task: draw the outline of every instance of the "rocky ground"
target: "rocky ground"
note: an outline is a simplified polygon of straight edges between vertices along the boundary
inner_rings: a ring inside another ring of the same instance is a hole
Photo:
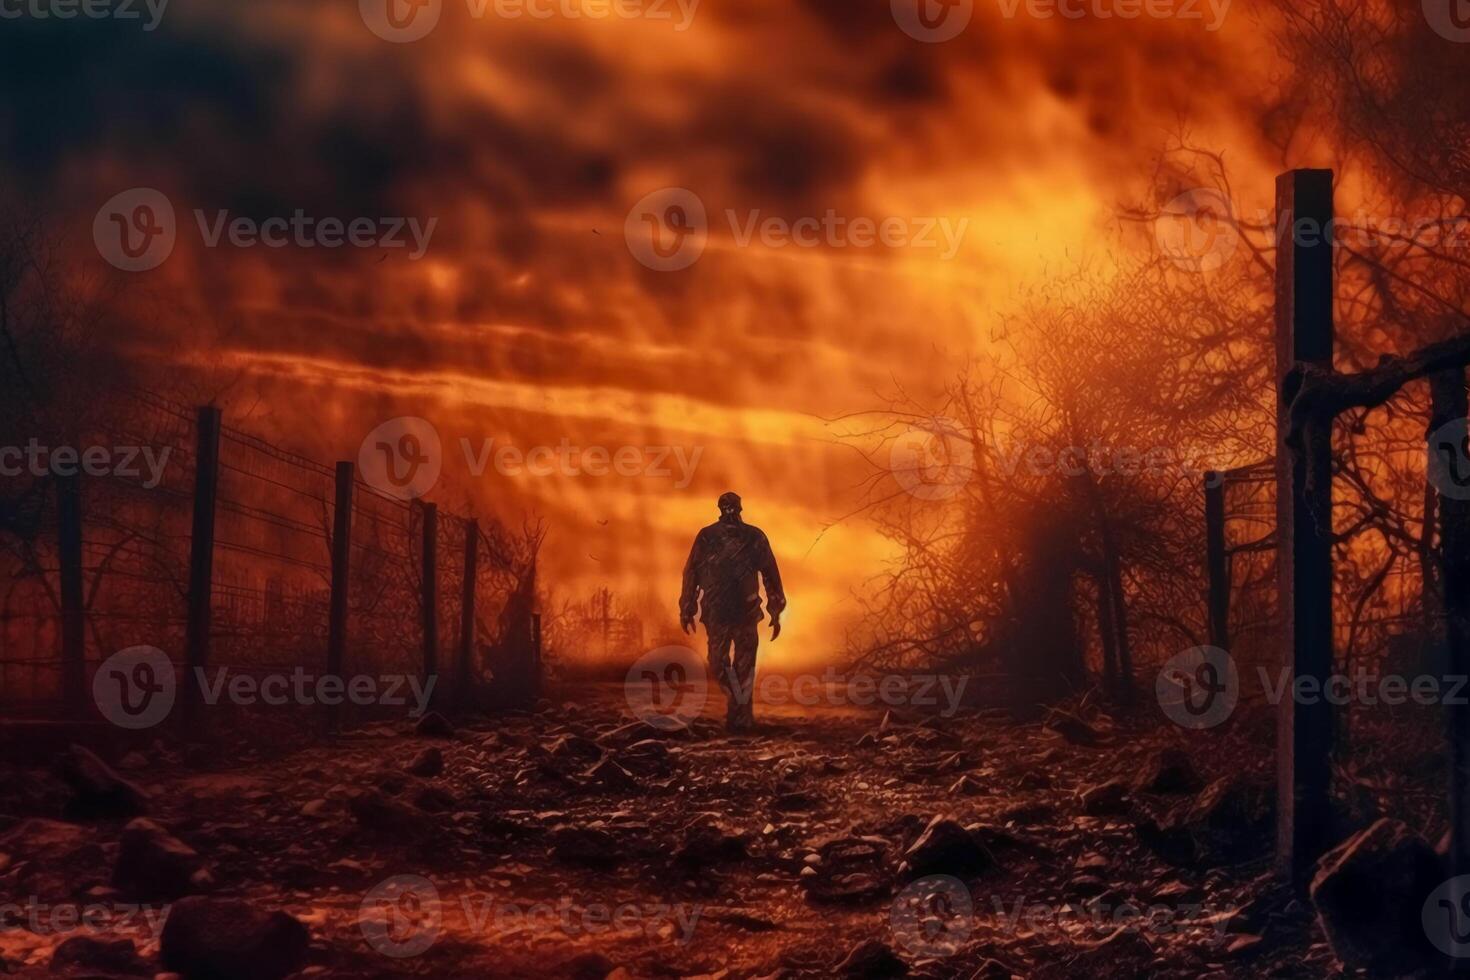
[[[188,763],[165,747],[65,749],[41,766],[6,765],[0,784],[0,969],[19,976],[126,977],[170,972],[205,978],[344,977],[883,977],[1317,977],[1345,975],[1309,900],[1274,882],[1267,853],[1272,833],[1268,756],[1254,749],[1249,725],[1230,735],[1192,735],[1153,723],[1124,725],[1083,706],[1024,725],[993,712],[963,712],[949,719],[860,710],[766,714],[757,732],[729,736],[709,716],[671,733],[633,720],[618,688],[586,686],[532,711],[473,720],[384,723],[268,759],[191,753]],[[1340,863],[1372,882],[1375,860],[1424,858],[1393,834]],[[1369,966],[1403,944],[1390,934],[1344,955]]]

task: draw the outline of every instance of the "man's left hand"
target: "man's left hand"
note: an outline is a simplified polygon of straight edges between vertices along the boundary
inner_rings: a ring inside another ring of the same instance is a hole
[[[774,641],[780,636],[782,628],[781,623],[778,618],[773,617],[771,623],[772,629],[771,636],[771,640]]]

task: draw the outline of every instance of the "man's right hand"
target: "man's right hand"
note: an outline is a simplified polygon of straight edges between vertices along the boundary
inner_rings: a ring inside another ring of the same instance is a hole
[[[681,627],[686,634],[693,634],[696,629],[693,617],[681,617]]]

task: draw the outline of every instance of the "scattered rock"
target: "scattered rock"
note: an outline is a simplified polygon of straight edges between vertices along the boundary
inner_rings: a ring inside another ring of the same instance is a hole
[[[429,711],[422,716],[414,727],[415,734],[423,737],[448,739],[454,737],[456,732],[452,723],[437,711]]]
[[[567,864],[599,869],[609,869],[621,863],[620,852],[614,837],[606,831],[596,828],[563,826],[553,830],[549,836],[552,856],[557,860]]]
[[[1198,791],[1204,783],[1187,753],[1177,748],[1166,747],[1151,756],[1135,785],[1140,791],[1162,794],[1188,793]]]
[[[310,940],[309,930],[300,920],[282,911],[266,912],[245,901],[193,897],[174,903],[161,935],[161,959],[166,967],[183,975],[186,980],[279,980],[301,968],[305,960]]]
[[[680,845],[674,854],[674,863],[691,870],[744,859],[748,854],[746,837],[715,823],[695,821],[685,827]]]
[[[987,792],[986,788],[967,774],[961,777],[948,787],[947,793],[952,796],[965,796],[980,795]]]
[[[67,806],[67,816],[74,819],[129,818],[147,811],[148,794],[140,788],[123,778],[91,751],[73,743],[59,763],[59,773],[74,794]]]
[[[1376,976],[1401,976],[1429,966],[1434,953],[1421,918],[1425,901],[1444,877],[1432,846],[1402,823],[1383,818],[1325,855],[1320,861],[1309,891],[1323,930],[1337,958],[1350,969],[1363,969]]]
[[[147,901],[157,900],[169,901],[207,889],[213,885],[213,877],[198,852],[151,819],[139,817],[133,820],[124,828],[112,877],[113,885],[128,896]]]
[[[1079,801],[1083,813],[1093,816],[1108,816],[1126,813],[1130,808],[1129,789],[1122,779],[1114,779],[1085,790],[1080,794]]]
[[[425,832],[426,814],[415,807],[390,797],[375,789],[360,791],[348,800],[348,807],[353,817],[363,827],[371,831],[417,838]]]
[[[459,800],[452,792],[440,786],[419,783],[415,785],[409,793],[407,799],[408,803],[427,813],[441,813],[453,811],[459,807]]]
[[[936,815],[905,853],[901,874],[911,879],[934,874],[947,874],[957,876],[977,875],[997,866],[994,857],[978,836],[950,816]]]
[[[423,778],[432,778],[442,774],[445,768],[445,762],[442,750],[437,747],[430,746],[425,748],[417,754],[407,767],[407,771],[413,775]]]
[[[153,968],[140,957],[132,940],[124,937],[115,939],[86,935],[78,935],[66,939],[55,948],[50,965],[52,972],[62,972],[70,970],[101,971],[112,974],[153,976]]]
[[[836,971],[839,975],[860,980],[881,980],[905,976],[909,973],[907,964],[887,945],[875,939],[869,939],[854,947],[836,967]]]
[[[603,954],[594,951],[578,955],[565,962],[560,971],[571,980],[603,980],[617,968],[615,963]]]
[[[1140,839],[1166,861],[1183,866],[1213,866],[1235,864],[1259,856],[1271,846],[1275,816],[1275,787],[1240,777],[1226,777],[1208,786],[1194,802],[1188,803],[1161,821],[1144,818],[1135,826]]]
[[[1057,713],[1047,725],[1047,728],[1063,737],[1068,743],[1086,747],[1095,747],[1103,742],[1096,729],[1075,716]]]
[[[590,739],[572,734],[567,734],[557,738],[547,746],[547,751],[553,758],[571,761],[592,761],[601,758],[603,749]]]
[[[633,774],[611,758],[607,758],[598,763],[587,773],[587,777],[596,783],[615,790],[630,791],[640,787],[641,783]]]

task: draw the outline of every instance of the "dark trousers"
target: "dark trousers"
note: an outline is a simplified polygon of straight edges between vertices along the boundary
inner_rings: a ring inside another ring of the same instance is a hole
[[[759,636],[758,632],[759,622],[732,624],[706,623],[709,670],[727,695],[730,718],[742,717],[749,719],[753,717],[752,701],[754,676]]]

